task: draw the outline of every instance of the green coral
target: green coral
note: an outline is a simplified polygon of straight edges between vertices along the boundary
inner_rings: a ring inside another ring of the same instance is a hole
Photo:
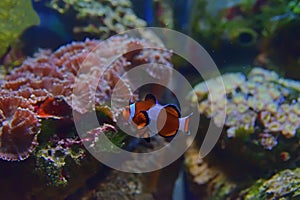
[[[73,9],[76,12],[77,22],[74,27],[73,31],[78,34],[79,33],[87,33],[105,38],[113,34],[122,32],[128,29],[133,28],[143,27],[147,24],[142,20],[137,17],[132,10],[132,6],[130,0],[115,0],[111,1],[105,0],[50,0],[49,6],[54,9],[63,14]]]
[[[299,168],[292,170],[288,169],[281,171],[273,176],[269,179],[266,180],[262,179],[257,180],[252,186],[248,188],[241,192],[240,196],[242,196],[244,200],[265,199],[283,199],[281,200],[290,199],[295,199],[300,197],[300,168]]]
[[[0,3],[0,57],[6,52],[8,47],[18,38],[23,31],[30,26],[39,24],[39,18],[35,11],[33,10],[31,0],[1,0]]]

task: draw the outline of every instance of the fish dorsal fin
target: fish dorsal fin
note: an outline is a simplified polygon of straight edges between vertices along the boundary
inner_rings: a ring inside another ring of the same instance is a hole
[[[152,102],[150,103],[156,104],[157,101],[155,96],[151,94],[147,94],[145,98],[145,101]]]
[[[129,99],[129,105],[136,103],[135,102],[132,97]]]
[[[181,116],[180,112],[177,106],[173,104],[169,104],[165,106],[164,105],[164,109],[165,109],[167,113],[173,114],[172,115],[177,117],[180,118]]]
[[[133,120],[135,124],[136,124],[138,129],[141,129],[148,125],[150,122],[150,120],[147,112],[145,111],[140,111],[134,118]]]

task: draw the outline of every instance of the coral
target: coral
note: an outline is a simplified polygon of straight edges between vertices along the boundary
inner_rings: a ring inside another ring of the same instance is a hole
[[[212,117],[217,126],[223,126],[217,123],[224,106],[226,109],[226,117],[225,126],[228,127],[227,132],[227,137],[236,137],[241,132],[249,131],[249,134],[253,133],[259,128],[261,133],[266,134],[271,134],[275,135],[279,133],[285,137],[290,138],[295,136],[296,132],[300,125],[299,98],[295,92],[299,92],[300,86],[299,82],[281,78],[274,72],[265,70],[260,68],[254,68],[248,75],[247,79],[242,73],[236,73],[226,74],[219,78],[208,80],[209,84],[214,85],[211,91],[208,91],[205,82],[199,84],[194,88],[197,95],[191,97],[194,103],[198,102],[199,111],[209,117]],[[210,92],[222,95],[222,96],[215,98],[221,100],[226,99],[226,105],[221,105],[219,101],[213,102],[208,98]],[[218,82],[223,80],[225,86],[226,94],[216,92],[218,89]],[[214,104],[220,110],[212,110],[212,104]],[[261,124],[261,126],[255,125],[258,120]]]
[[[99,105],[101,105],[110,98],[111,91],[114,87],[119,78],[126,70],[134,67],[139,64],[149,63],[166,65],[171,67],[170,60],[171,55],[169,51],[154,49],[155,45],[148,41],[124,37],[113,37],[105,41],[89,40],[82,42],[73,43],[62,47],[53,53],[46,50],[41,50],[32,58],[26,59],[20,67],[14,70],[6,78],[7,82],[4,83],[2,87],[6,90],[12,90],[17,91],[29,88],[34,90],[39,89],[47,92],[45,96],[59,97],[63,98],[73,109],[81,113],[85,113],[89,108],[89,103],[92,97],[92,91],[96,89],[95,102]],[[149,67],[149,74],[155,78],[161,79],[170,77],[170,71],[167,67],[163,70],[157,70],[153,71],[153,67]],[[125,91],[128,91],[123,95],[133,95],[128,84],[124,82]],[[117,54],[123,55],[115,61],[109,66],[110,61]],[[73,88],[76,81],[83,84],[77,88]],[[78,71],[81,66],[82,73],[76,77]],[[76,96],[80,96],[80,101],[76,101]],[[144,50],[143,48],[153,48]],[[102,80],[94,80],[99,78]],[[105,75],[101,76],[102,72]],[[82,104],[76,104],[77,102]]]
[[[230,197],[237,189],[240,189],[241,185],[233,180],[232,176],[225,173],[215,164],[210,163],[206,160],[200,158],[198,149],[194,146],[191,146],[185,153],[185,158],[184,162],[185,166],[188,176],[188,180],[190,183],[190,188],[192,192],[196,197],[196,199],[226,199]]]
[[[101,183],[97,185],[97,188],[84,195],[82,198],[85,199],[112,199],[121,200],[139,199],[152,200],[154,199],[151,193],[150,193],[143,188],[143,183],[141,180],[141,175],[129,173],[125,173],[116,171],[111,171],[105,179]]]
[[[0,2],[0,45],[1,43],[0,50],[0,57],[6,53],[7,49],[20,35],[25,29],[31,26],[39,24],[39,20],[38,16],[33,9],[32,6],[31,0],[17,1],[19,0],[5,0]]]
[[[86,155],[82,143],[86,143],[97,151],[115,151],[111,147],[101,141],[101,137],[105,135],[116,145],[120,147],[124,145],[125,134],[120,133],[115,127],[115,123],[112,119],[120,110],[111,110],[108,104],[114,89],[122,92],[117,97],[119,102],[126,102],[134,94],[131,90],[132,83],[128,77],[120,78],[127,71],[139,65],[148,64],[147,73],[152,77],[159,80],[169,81],[171,74],[171,51],[164,49],[161,44],[159,50],[156,44],[145,39],[131,38],[127,36],[117,36],[104,41],[86,39],[84,42],[75,42],[61,47],[54,52],[47,50],[40,50],[32,57],[25,60],[21,66],[11,71],[0,84],[1,93],[0,104],[0,129],[2,133],[0,139],[0,158],[6,160],[23,160],[32,154],[36,161],[36,168],[43,173],[49,183],[58,186],[67,184],[72,176],[69,172],[69,167],[72,163],[79,164]],[[106,115],[99,118],[100,127],[93,130],[88,129],[85,137],[80,139],[76,133],[72,116],[72,110],[76,111],[81,114],[73,120],[79,123],[83,116],[92,110],[96,110],[97,115]],[[120,87],[115,86],[121,80]],[[13,105],[8,106],[9,102]]]
[[[44,145],[40,145],[36,151],[35,155],[36,159],[37,170],[41,172],[47,179],[49,184],[58,186],[61,185],[66,185],[69,177],[67,168],[66,166],[70,165],[70,159],[79,165],[80,161],[85,157],[85,150],[79,146],[82,145],[80,140],[76,140],[71,138],[67,138],[63,139],[52,139]]]
[[[259,68],[253,68],[247,77],[240,73],[233,73],[225,74],[221,77],[215,78],[199,84],[195,86],[194,90],[196,95],[191,96],[191,101],[197,104],[199,112],[207,117],[212,119],[217,126],[221,127],[220,119],[226,108],[225,133],[223,138],[225,142],[225,146],[232,141],[241,140],[240,144],[256,149],[253,151],[263,152],[269,155],[268,151],[275,150],[272,160],[279,160],[280,154],[284,151],[294,155],[296,160],[298,145],[298,140],[297,132],[300,126],[299,97],[299,82],[287,79],[281,78],[274,71],[270,71]],[[219,85],[220,81],[224,82],[226,93],[221,93]],[[213,86],[209,92],[206,84]],[[215,99],[209,98],[210,94],[216,95]]]
[[[143,20],[138,18],[133,12],[131,8],[132,6],[130,0],[120,0],[116,1],[100,0],[93,1],[79,0],[50,0],[49,6],[54,9],[61,13],[66,13],[71,10],[74,10],[76,14],[77,22],[72,30],[76,33],[88,33],[92,35],[99,36],[102,38],[106,38],[116,33],[124,32],[125,30],[133,28],[143,27],[147,24]]]
[[[199,152],[196,146],[192,145],[185,153],[185,168],[188,175],[189,189],[195,197],[195,199],[245,199],[249,200],[260,199],[295,199],[299,198],[300,176],[300,168],[292,169],[285,169],[281,171],[274,172],[272,175],[263,173],[261,176],[252,176],[241,161],[238,165],[232,160],[230,156],[227,156],[222,159],[221,157],[217,158],[211,154],[203,159],[199,157]]]
[[[265,180],[264,179],[260,179],[256,181],[253,185],[246,189],[241,192],[240,195],[243,199],[247,200],[258,199],[296,199],[300,197],[300,169],[298,168],[297,168],[293,170],[288,169],[281,171],[277,173],[270,178]]]
[[[7,95],[2,94],[0,98],[0,158],[4,160],[15,161],[23,160],[27,158],[30,154],[37,144],[37,135],[39,131],[39,124],[38,119],[36,115],[33,111],[32,107],[26,100],[21,97],[18,97]]]
[[[83,142],[87,148],[92,148],[94,153],[95,152],[116,152],[115,146],[109,145],[111,144],[104,143],[101,137],[107,137],[112,143],[120,148],[120,147],[124,146],[124,140],[126,136],[124,133],[124,135],[117,132],[117,130],[114,126],[107,124],[103,124],[105,125],[96,128],[88,132],[86,137],[82,139]]]

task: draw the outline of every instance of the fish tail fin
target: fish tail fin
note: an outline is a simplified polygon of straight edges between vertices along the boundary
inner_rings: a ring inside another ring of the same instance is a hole
[[[179,130],[187,134],[188,135],[190,134],[189,127],[190,118],[193,114],[192,112],[191,114],[185,117],[179,118]]]

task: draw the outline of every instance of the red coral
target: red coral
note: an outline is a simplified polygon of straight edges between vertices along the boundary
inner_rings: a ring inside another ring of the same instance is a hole
[[[49,98],[39,105],[38,109],[37,110],[37,116],[40,118],[48,118],[61,119],[62,117],[71,115],[71,111],[69,106],[66,103],[66,102],[59,98],[55,98],[51,97],[52,98]]]
[[[0,99],[0,158],[5,160],[9,160],[13,161],[26,159],[30,154],[30,153],[37,144],[37,134],[39,131],[38,125],[39,125],[36,115],[32,110],[32,106],[26,102],[23,98],[19,97],[7,96],[2,96]]]

